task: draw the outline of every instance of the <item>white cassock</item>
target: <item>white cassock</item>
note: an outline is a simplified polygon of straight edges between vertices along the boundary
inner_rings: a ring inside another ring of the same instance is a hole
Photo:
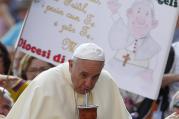
[[[72,86],[71,78],[70,76],[68,63],[64,63],[54,68],[48,70],[44,72],[37,76],[25,90],[18,99],[11,110],[6,119],[78,119],[77,106],[77,100],[82,97],[76,97],[77,95]],[[97,110],[97,119],[131,119],[130,115],[126,109],[121,96],[118,88],[107,71],[103,70],[94,88],[91,92],[93,100],[93,104],[99,106]]]

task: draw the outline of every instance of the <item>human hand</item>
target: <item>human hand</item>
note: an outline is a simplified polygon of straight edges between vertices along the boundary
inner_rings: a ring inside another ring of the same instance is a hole
[[[18,82],[22,80],[21,78],[15,76],[5,75],[1,75],[0,73],[0,86],[1,86],[7,89],[13,88]]]
[[[179,119],[179,113],[175,113],[177,112],[173,113],[164,119]]]
[[[116,14],[117,13],[119,8],[120,8],[121,5],[119,4],[117,0],[109,0],[107,3],[108,7],[112,13],[112,14]]]

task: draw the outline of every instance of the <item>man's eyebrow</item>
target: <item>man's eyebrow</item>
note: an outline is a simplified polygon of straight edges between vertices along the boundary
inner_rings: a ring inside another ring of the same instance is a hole
[[[96,77],[100,76],[100,73],[95,75],[92,77]]]

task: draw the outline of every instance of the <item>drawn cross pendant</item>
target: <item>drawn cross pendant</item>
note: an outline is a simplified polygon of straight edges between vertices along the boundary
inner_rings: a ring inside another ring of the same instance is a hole
[[[130,55],[128,53],[125,55],[123,55],[124,61],[123,62],[123,66],[125,66],[130,59]]]

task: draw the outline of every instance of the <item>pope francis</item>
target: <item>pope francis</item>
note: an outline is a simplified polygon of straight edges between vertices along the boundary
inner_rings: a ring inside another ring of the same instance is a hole
[[[61,64],[54,68],[52,68],[42,73],[36,77],[24,91],[18,99],[14,105],[12,109],[7,116],[6,119],[79,119],[77,106],[83,104],[84,102],[83,100],[84,94],[88,93],[88,103],[93,104],[98,106],[97,113],[97,119],[131,119],[130,115],[126,109],[121,96],[118,88],[112,79],[111,75],[107,71],[103,69],[105,58],[103,50],[100,47],[93,43],[86,43],[79,46],[75,51],[71,59],[66,63]]]

